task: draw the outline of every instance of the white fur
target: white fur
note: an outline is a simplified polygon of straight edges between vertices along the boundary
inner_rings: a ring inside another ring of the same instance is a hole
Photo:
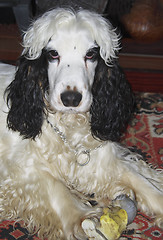
[[[60,111],[67,111],[74,110],[78,112],[85,112],[89,110],[92,101],[91,88],[94,80],[95,68],[97,64],[97,61],[94,62],[90,61],[85,62],[85,56],[88,50],[98,45],[94,44],[94,39],[90,35],[87,29],[84,29],[79,31],[76,26],[71,29],[59,29],[55,35],[51,39],[46,48],[49,50],[57,50],[60,57],[60,61],[53,61],[49,63],[48,76],[49,76],[50,92],[48,100],[53,108]],[[82,94],[82,99],[78,107],[65,107],[62,102],[60,98],[61,93],[65,92],[68,88],[72,90],[75,89]]]
[[[112,27],[109,22],[102,18],[96,13],[84,10],[77,12],[77,14],[70,10],[66,9],[54,9],[54,10],[46,13],[40,18],[34,22],[30,29],[29,29],[25,35],[23,44],[24,48],[24,53],[29,52],[29,58],[34,59],[38,58],[41,54],[42,49],[46,46],[51,38],[55,38],[55,34],[62,29],[63,32],[69,30],[73,26],[74,29],[88,29],[91,34],[93,39],[96,39],[96,43],[102,48],[100,50],[101,56],[105,61],[106,63],[110,60],[115,57],[115,51],[119,49],[119,40],[115,31]],[[46,32],[46,35],[41,33]]]
[[[95,14],[84,11],[78,12],[77,17],[73,12],[59,9],[46,14],[35,22],[25,36],[24,43],[25,48],[24,53],[29,53],[28,57],[33,60],[40,56],[42,48],[51,49],[56,48],[62,57],[56,71],[56,62],[50,62],[48,71],[50,88],[49,107],[55,109],[55,113],[48,111],[48,120],[66,136],[67,144],[49,123],[45,120],[42,127],[42,134],[36,137],[35,141],[28,139],[22,139],[19,134],[6,128],[7,107],[3,97],[3,93],[8,84],[14,77],[14,67],[0,65],[1,74],[0,119],[0,213],[0,219],[24,219],[30,231],[39,230],[39,234],[43,239],[46,235],[50,239],[64,239],[71,240],[76,239],[83,240],[87,238],[81,228],[81,223],[85,218],[99,217],[102,213],[101,207],[106,206],[120,194],[126,194],[132,197],[135,196],[139,208],[147,213],[157,217],[157,223],[161,226],[163,218],[163,176],[161,171],[152,170],[145,162],[122,146],[111,142],[102,142],[92,137],[90,129],[90,117],[89,112],[85,113],[89,108],[91,101],[91,96],[89,90],[92,84],[96,62],[92,63],[86,68],[83,59],[87,50],[95,44],[93,40],[97,39],[96,44],[101,45],[101,55],[106,62],[113,56],[118,44],[117,38],[114,31],[110,31],[108,25],[104,19]],[[71,88],[76,87],[83,94],[85,101],[78,108],[77,113],[67,112],[52,94],[57,90],[60,94],[69,84]],[[81,166],[83,159],[75,155],[75,150],[79,153],[90,148],[90,161],[85,166]],[[98,201],[98,207],[92,207],[88,202],[94,192],[94,200]],[[66,64],[69,64],[73,74],[70,82],[70,71],[67,75]],[[75,82],[77,77],[80,82]],[[77,33],[79,26],[81,30]],[[75,45],[77,51],[73,50]]]

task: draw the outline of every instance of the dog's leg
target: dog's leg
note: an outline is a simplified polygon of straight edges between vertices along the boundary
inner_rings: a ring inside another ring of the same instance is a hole
[[[81,195],[76,194],[67,188],[62,182],[57,180],[50,174],[44,171],[40,171],[32,174],[34,176],[34,180],[32,181],[21,178],[18,182],[14,179],[6,181],[6,185],[0,186],[0,220],[6,219],[19,220],[17,219],[23,220],[31,233],[36,230],[38,230],[39,237],[43,238],[48,236],[48,239],[59,240],[84,240],[88,239],[81,226],[82,221],[88,218],[96,218],[102,216],[102,209],[98,207],[92,207],[86,199]]]
[[[156,217],[156,221],[159,226],[162,227],[163,223],[163,177],[162,172],[157,171],[151,168],[145,163],[141,160],[140,160],[136,162],[132,162],[128,168],[128,170],[126,167],[122,175],[121,184],[124,184],[124,186],[127,186],[133,190],[135,194],[137,203],[138,203],[138,208],[140,209],[147,214],[149,214],[155,217]]]
[[[91,205],[87,204],[83,201],[76,195],[71,192],[62,182],[58,181],[57,181],[48,175],[47,181],[49,200],[50,200],[50,204],[55,212],[56,212],[61,222],[64,234],[67,240],[73,240],[77,239],[80,240],[84,240],[88,239],[88,238],[82,229],[81,226],[82,221],[87,218],[94,218],[98,217],[102,215],[102,209],[97,207],[92,207]]]

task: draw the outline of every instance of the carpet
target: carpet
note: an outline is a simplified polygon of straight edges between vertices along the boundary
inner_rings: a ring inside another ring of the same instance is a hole
[[[142,155],[147,162],[155,167],[159,168],[163,168],[163,104],[163,94],[149,93],[136,93],[136,101],[137,109],[135,113],[135,117],[129,125],[126,133],[123,137],[122,142],[130,147],[133,147],[134,151],[135,151]],[[120,239],[123,240],[140,239],[145,240],[159,240],[163,239],[163,231],[157,227],[152,224],[153,220],[148,216],[139,211],[133,223],[128,226],[126,231],[123,234]],[[31,236],[23,226],[23,222],[6,221],[0,222],[0,239],[11,240],[39,240],[36,234]]]
[[[145,161],[157,168],[163,168],[163,94],[149,93],[137,93],[136,98],[137,110],[135,114],[135,117],[129,125],[127,131],[127,132],[123,138],[123,143],[130,147],[131,146],[139,153],[143,156]],[[128,239],[126,240],[135,239],[144,239],[142,240],[149,239],[154,240],[163,239],[163,232],[159,227],[153,226],[152,222],[153,222],[151,218],[142,213],[138,211],[138,213],[133,223],[129,225],[127,229],[124,233],[120,239],[123,240]]]

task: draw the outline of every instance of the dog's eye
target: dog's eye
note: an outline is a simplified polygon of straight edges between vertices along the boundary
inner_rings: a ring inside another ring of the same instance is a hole
[[[49,60],[54,60],[59,59],[59,55],[57,51],[56,50],[52,50],[48,52]]]
[[[89,50],[88,50],[85,57],[85,60],[96,60],[96,59],[98,55],[98,48],[93,48]]]
[[[86,55],[86,59],[92,59],[94,55],[94,52],[93,51],[89,51]]]

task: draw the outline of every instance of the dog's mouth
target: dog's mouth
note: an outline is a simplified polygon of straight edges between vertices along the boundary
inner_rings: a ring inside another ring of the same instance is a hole
[[[83,106],[79,107],[66,107],[62,105],[63,106],[52,107],[51,105],[50,110],[53,112],[57,112],[57,111],[62,113],[75,114],[85,113],[89,111],[90,107],[84,108],[81,107]]]
[[[78,109],[72,108],[67,108],[69,109],[65,108],[65,109],[60,111],[63,113],[75,114],[81,112],[77,110]]]

